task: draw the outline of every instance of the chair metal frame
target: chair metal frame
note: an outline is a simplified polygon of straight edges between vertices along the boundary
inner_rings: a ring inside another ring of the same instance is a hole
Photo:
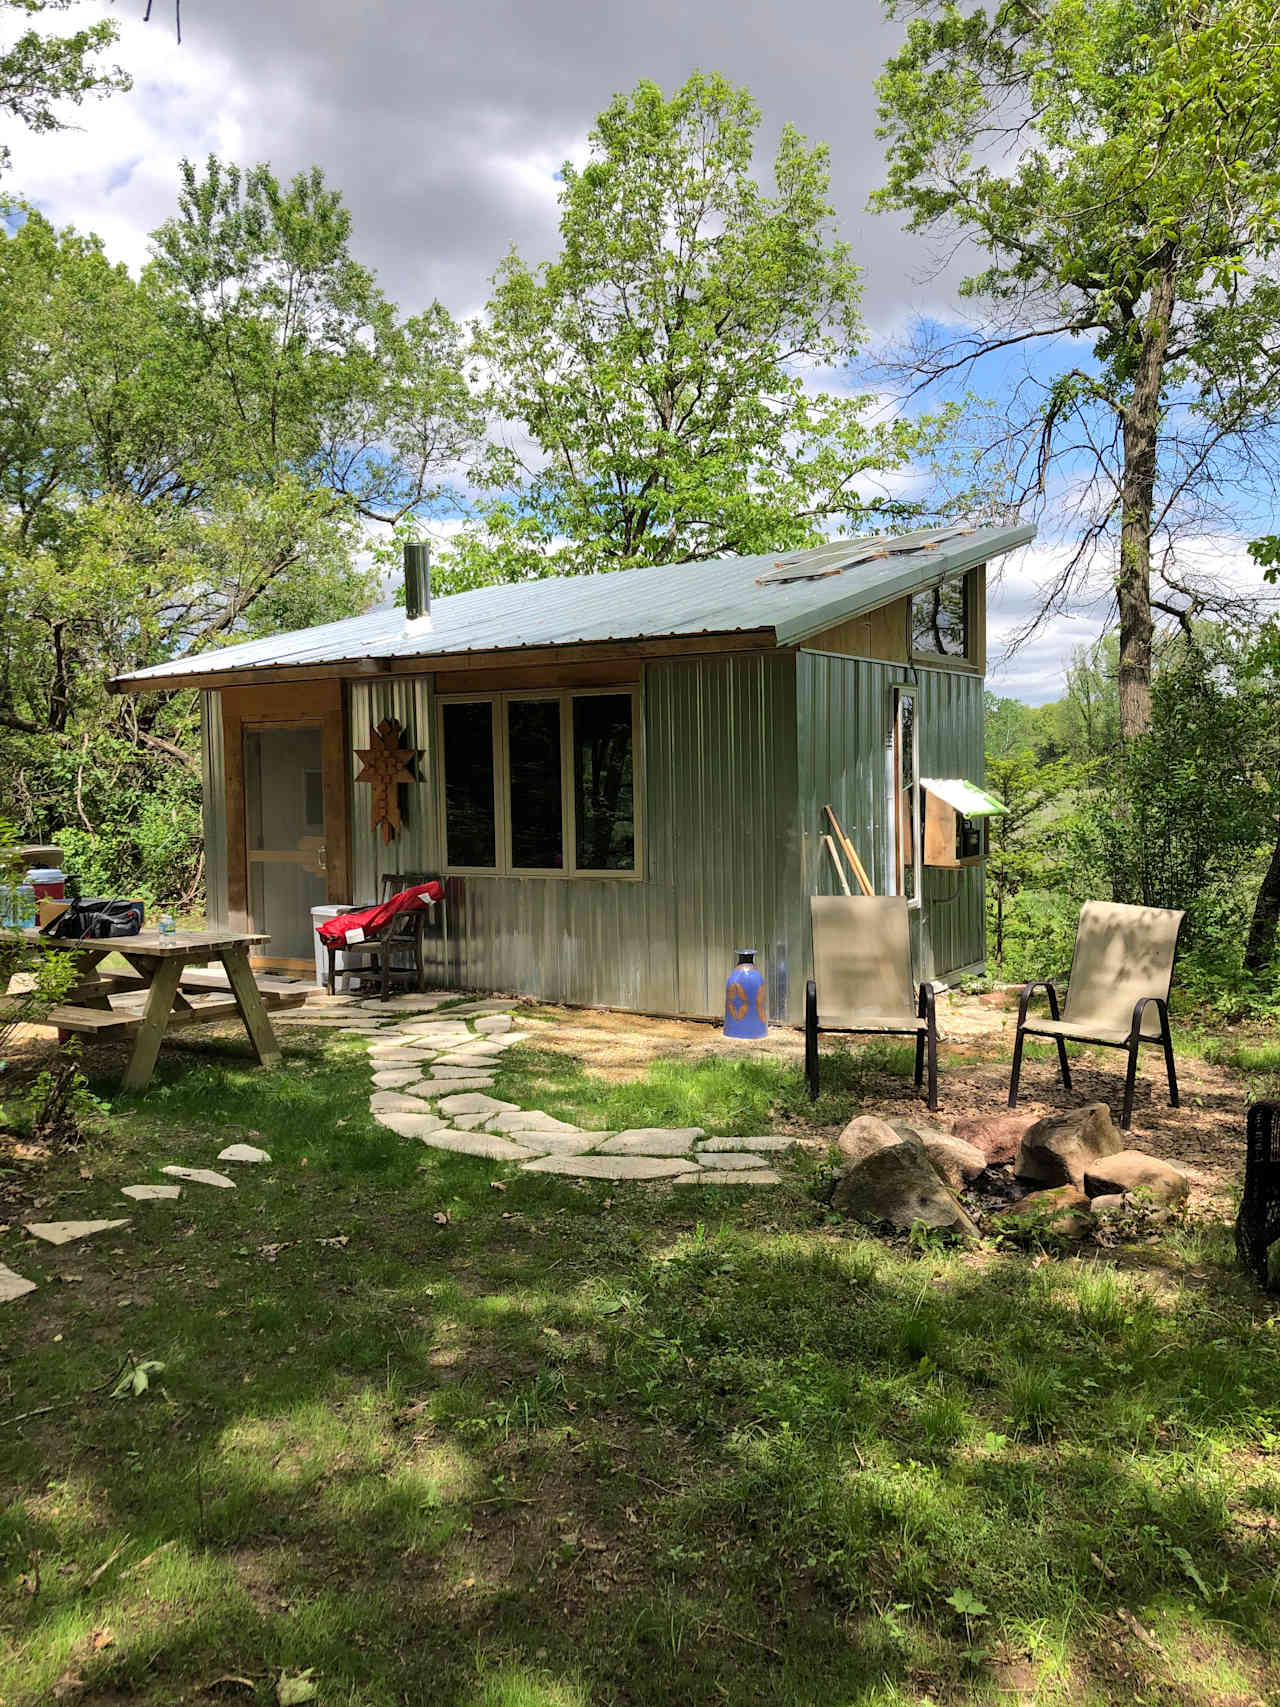
[[[1040,1030],[1028,1016],[1030,1003],[1039,990],[1047,994],[1051,1023],[1061,1022],[1057,983],[1064,982],[1069,988],[1077,957],[1073,951],[1073,966],[1065,980],[1035,980],[1025,985],[1021,994],[1009,1084],[1008,1107],[1017,1107],[1025,1035],[1052,1037],[1056,1043],[1060,1075],[1064,1090],[1071,1092],[1072,1080],[1066,1049],[1067,1040],[1127,1050],[1127,1062],[1120,1127],[1127,1132],[1131,1125],[1139,1050],[1142,1043],[1162,1045],[1165,1061],[1171,1107],[1181,1106],[1171,1036],[1168,1006],[1168,984],[1164,995],[1141,995],[1134,1004],[1127,1036],[1121,1039],[1082,1032],[1069,1039],[1058,1033]],[[1155,1006],[1159,1031],[1154,1035],[1143,1031],[1148,1007]],[[1169,968],[1170,983],[1183,917],[1179,914]],[[1076,949],[1080,940],[1080,925],[1078,921]]]

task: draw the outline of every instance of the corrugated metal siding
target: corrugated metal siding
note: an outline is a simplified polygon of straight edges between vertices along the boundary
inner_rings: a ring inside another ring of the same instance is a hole
[[[461,988],[506,990],[553,1000],[673,1014],[714,1015],[722,1011],[723,981],[738,947],[757,947],[767,970],[773,1017],[797,1018],[801,1001],[788,972],[804,923],[798,884],[794,657],[773,653],[663,661],[648,666],[643,677],[643,880],[455,876],[448,882],[450,953],[446,981]],[[352,745],[363,745],[366,731],[383,716],[397,716],[426,755],[422,783],[409,791],[406,833],[387,848],[371,830],[368,787],[353,785],[353,877],[356,896],[373,895],[380,871],[438,868],[441,849],[433,782],[435,734],[429,677],[351,682],[348,700]]]
[[[965,672],[933,670],[801,650],[797,663],[800,822],[805,893],[833,894],[840,890],[820,838],[826,826],[821,809],[829,802],[835,809],[879,893],[887,892],[890,867],[891,827],[886,755],[890,736],[892,685],[914,684],[918,694],[920,774],[963,777],[983,782],[983,679]],[[917,978],[940,978],[984,959],[983,874],[980,867],[957,872],[925,870],[924,905],[912,918]],[[806,972],[810,961],[806,930]]]
[[[206,926],[213,929],[226,928],[228,921],[226,785],[221,696],[215,689],[200,695],[203,796],[202,809],[205,855]]]

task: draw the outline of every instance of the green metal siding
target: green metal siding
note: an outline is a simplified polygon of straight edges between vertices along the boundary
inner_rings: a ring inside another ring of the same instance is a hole
[[[450,965],[433,970],[459,988],[509,990],[544,999],[669,1014],[716,1016],[735,949],[752,946],[762,953],[774,1018],[798,1018],[803,992],[788,975],[806,926],[797,880],[795,661],[791,654],[763,652],[648,664],[642,680],[643,771],[642,880],[617,879],[459,876],[448,879]],[[374,894],[381,871],[439,868],[442,850],[435,790],[435,728],[429,676],[349,683],[348,713],[352,747],[364,745],[368,730],[383,716],[399,717],[414,745],[425,750],[421,783],[409,790],[406,832],[388,847],[371,829],[367,786],[352,784],[353,882],[357,898]]]
[[[887,764],[891,725],[891,689],[895,684],[914,685],[917,691],[921,775],[960,776],[981,784],[984,778],[983,679],[965,672],[936,670],[801,650],[797,660],[799,798],[804,893],[834,894],[840,889],[820,839],[827,825],[821,809],[829,802],[835,809],[879,893],[887,892],[890,872],[891,820]],[[982,867],[954,871],[925,870],[922,908],[912,914],[917,978],[942,978],[985,959]]]

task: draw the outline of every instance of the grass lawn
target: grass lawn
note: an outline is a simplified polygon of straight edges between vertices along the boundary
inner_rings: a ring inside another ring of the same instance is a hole
[[[0,1259],[42,1284],[4,1312],[0,1369],[0,1704],[275,1702],[279,1679],[305,1673],[324,1707],[583,1707],[598,1704],[1134,1703],[1239,1707],[1280,1699],[1280,1316],[1234,1271],[1226,1229],[1194,1225],[1130,1250],[1072,1255],[887,1243],[830,1220],[827,1163],[802,1155],[777,1189],[672,1189],[557,1178],[423,1149],[372,1122],[367,1054],[354,1039],[291,1031],[284,1073],[257,1074],[212,1037],[166,1054],[147,1093],[114,1101],[106,1132],[88,1149],[7,1179],[48,1217],[129,1215],[130,1229],[56,1251],[0,1230]],[[681,1056],[653,1061],[643,1078],[603,1083],[553,1052],[523,1046],[508,1056],[495,1094],[600,1126],[687,1122],[742,1135],[846,1119],[867,1087],[867,1058],[834,1053],[815,1112],[787,1062]],[[236,1192],[187,1186],[179,1203],[125,1205],[117,1191],[170,1161],[204,1166],[237,1138],[265,1145],[273,1165],[236,1171]],[[111,1398],[113,1379],[130,1359],[164,1363],[144,1393]]]

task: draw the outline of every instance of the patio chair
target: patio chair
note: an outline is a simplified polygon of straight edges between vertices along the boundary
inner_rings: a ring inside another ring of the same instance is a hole
[[[393,978],[413,977],[416,989],[425,989],[424,929],[427,918],[440,909],[442,935],[447,946],[443,878],[429,874],[393,873],[381,877],[381,897],[377,909],[355,909],[320,927],[327,954],[326,988],[331,996],[336,990],[337,953],[342,953],[344,973],[378,972],[381,997],[389,996]],[[372,913],[387,915],[369,925],[367,936],[356,944],[347,944],[340,933],[344,921]],[[396,952],[407,949],[413,953],[412,967],[399,967],[394,964]],[[412,896],[412,892],[432,885],[439,894]],[[400,908],[387,912],[402,897],[409,897]]]
[[[1180,1105],[1168,1015],[1168,999],[1179,932],[1185,915],[1184,911],[1091,901],[1081,908],[1063,1012],[1059,1012],[1058,991],[1051,979],[1026,984],[1019,1007],[1008,1100],[1011,1109],[1017,1102],[1024,1036],[1042,1036],[1055,1039],[1064,1090],[1073,1088],[1065,1045],[1069,1039],[1128,1050],[1121,1129],[1130,1127],[1139,1045],[1160,1044],[1164,1051],[1171,1107]],[[1051,1018],[1028,1017],[1029,1004],[1037,990],[1046,991]],[[1155,1036],[1144,1030],[1147,1008],[1154,1005],[1160,1029]]]
[[[810,897],[815,978],[807,984],[805,1021],[807,1082],[811,1099],[819,1095],[818,1037],[822,1033],[879,1033],[915,1036],[916,1044],[914,1084],[921,1087],[927,1050],[929,1110],[937,1110],[937,1033],[933,987],[929,983],[913,986],[908,905],[905,897]]]

